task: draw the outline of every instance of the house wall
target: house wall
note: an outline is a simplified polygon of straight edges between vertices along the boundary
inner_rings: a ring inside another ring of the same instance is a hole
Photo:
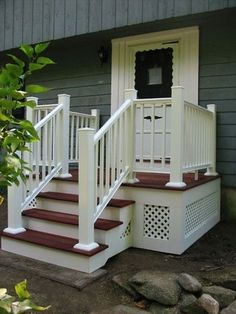
[[[111,78],[111,68],[110,51],[108,63],[101,66],[97,56],[97,51],[101,44],[111,49],[111,39],[121,37],[150,32],[198,25],[200,30],[199,73],[199,104],[205,106],[210,103],[217,104],[217,170],[222,176],[223,191],[222,206],[225,217],[236,217],[236,169],[236,52],[236,38],[235,34],[236,26],[236,8],[210,14],[201,14],[184,18],[177,18],[160,22],[124,28],[114,31],[99,32],[94,34],[56,41],[52,42],[47,54],[55,60],[57,64],[49,67],[33,80],[53,88],[50,92],[41,96],[41,102],[48,103],[55,102],[56,95],[60,93],[71,94],[71,106],[73,111],[88,112],[93,108],[101,109],[102,123],[106,122],[110,114]]]
[[[34,43],[62,38],[116,28],[170,18],[193,14],[213,11],[236,6],[235,0],[133,0],[0,0],[0,51],[13,48],[19,46],[21,42]]]

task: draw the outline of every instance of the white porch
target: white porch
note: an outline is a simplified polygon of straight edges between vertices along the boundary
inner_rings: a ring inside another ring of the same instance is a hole
[[[216,133],[214,105],[209,105],[207,109],[185,102],[182,87],[172,87],[172,98],[160,99],[136,99],[134,90],[125,90],[126,101],[96,133],[98,122],[95,112],[90,115],[69,112],[69,95],[59,95],[57,105],[37,106],[35,110],[28,113],[28,117],[34,121],[41,141],[31,145],[32,154],[25,156],[33,170],[29,175],[26,184],[10,188],[8,196],[8,228],[2,232],[2,249],[86,272],[92,272],[105,264],[108,258],[131,246],[171,253],[180,254],[220,220],[220,180],[215,171],[215,147]],[[79,170],[77,175],[69,173],[69,163],[77,163]],[[114,227],[104,228],[104,224],[112,223]]]

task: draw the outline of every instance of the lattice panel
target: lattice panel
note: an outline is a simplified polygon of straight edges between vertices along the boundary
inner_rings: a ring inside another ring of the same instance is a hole
[[[170,226],[169,227],[170,219],[170,210],[168,206],[162,206],[146,204],[144,206],[144,229],[143,231],[144,237],[157,239],[168,240],[169,240]]]
[[[203,225],[205,221],[207,221],[209,217],[214,215],[217,211],[217,193],[215,192],[211,194],[194,202],[187,205],[186,207],[185,228],[185,238],[186,238]]]
[[[127,237],[131,234],[131,221],[130,221],[127,226],[126,228],[122,233],[120,237],[120,239],[123,239]]]

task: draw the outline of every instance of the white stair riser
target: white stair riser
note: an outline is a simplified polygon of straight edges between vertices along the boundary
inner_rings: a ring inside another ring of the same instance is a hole
[[[105,231],[103,230],[95,229],[95,242],[99,243],[103,243],[109,246],[106,250],[106,257],[109,258],[113,256],[126,249],[132,245],[132,234],[128,234],[127,236],[122,236],[127,228],[127,224],[124,224],[110,230]],[[78,237],[78,230],[77,226],[69,225],[42,220],[28,217],[24,217],[23,220],[25,228],[29,228],[29,229],[67,237],[76,238]]]
[[[63,251],[34,244],[5,237],[2,237],[2,250],[25,256],[31,258],[49,263],[83,272],[90,273],[104,266],[107,260],[106,254],[105,250],[91,257],[86,256],[72,253],[71,252]]]
[[[39,197],[41,198],[37,198],[37,208],[55,211],[58,212],[77,215],[79,212],[78,203],[65,201],[51,199],[43,198]],[[126,209],[132,208],[133,204],[125,207],[121,208],[107,206],[104,210],[100,216],[100,218],[123,221],[122,219]]]
[[[74,202],[59,200],[46,198],[38,197],[37,200],[37,208],[55,211],[58,212],[72,214],[78,214],[78,203]]]
[[[45,192],[50,191],[56,192],[67,193],[78,194],[79,188],[78,182],[69,181],[57,180],[52,180],[43,191]]]
[[[23,222],[24,228],[33,230],[52,234],[62,236],[73,238],[78,238],[79,234],[79,230],[78,226],[61,223],[53,222],[54,221],[45,220],[29,217],[23,217]],[[107,235],[108,231],[100,230],[96,229],[94,230],[95,242],[107,244],[108,239]]]

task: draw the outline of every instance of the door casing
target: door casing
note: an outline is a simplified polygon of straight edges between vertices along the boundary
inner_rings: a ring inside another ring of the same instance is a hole
[[[186,100],[194,104],[198,104],[198,88],[199,66],[199,30],[197,26],[178,29],[152,33],[115,39],[112,40],[112,73],[111,96],[111,111],[113,114],[124,101],[124,89],[133,89],[135,84],[135,54],[139,51],[167,48],[169,47],[173,49],[173,86],[183,86],[185,91],[184,94]]]

